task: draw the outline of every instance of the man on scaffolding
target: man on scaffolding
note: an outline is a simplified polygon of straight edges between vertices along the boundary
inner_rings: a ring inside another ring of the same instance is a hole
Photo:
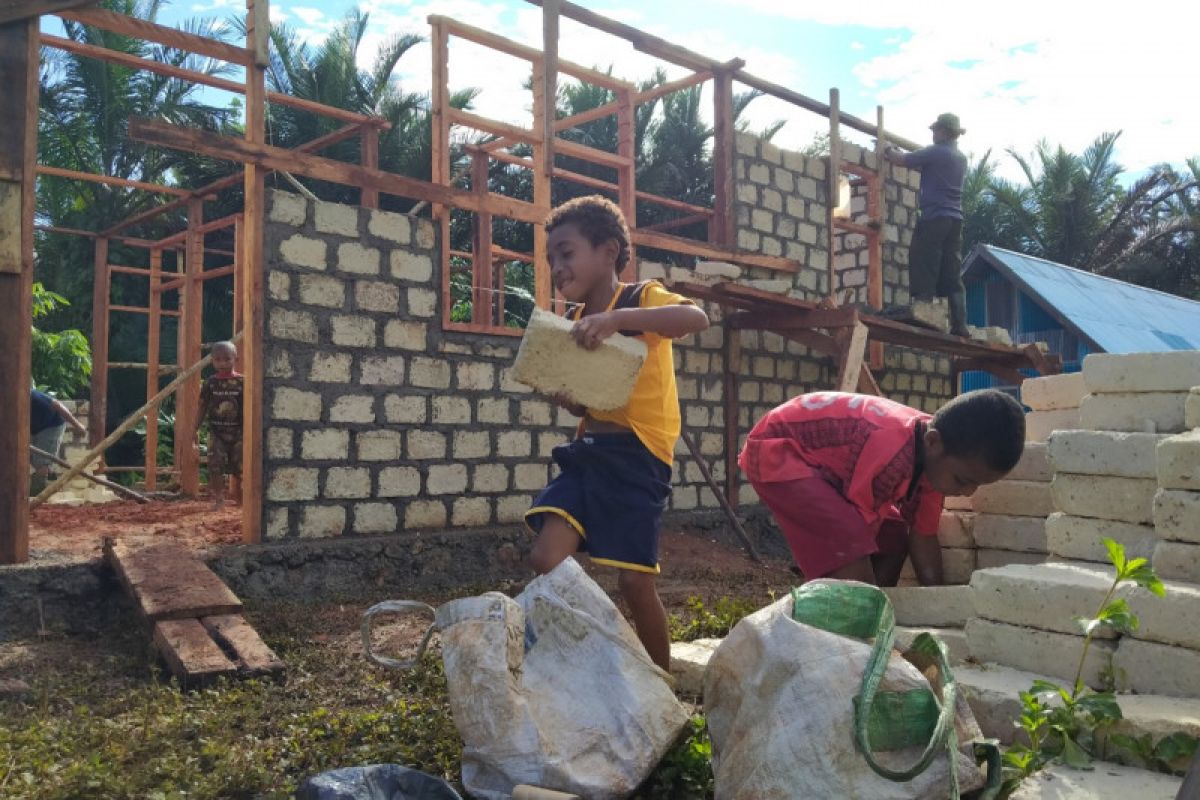
[[[957,138],[965,132],[956,114],[942,113],[930,127],[934,144],[908,154],[893,145],[886,145],[882,155],[891,163],[920,171],[919,205],[920,217],[912,238],[909,254],[909,273],[910,291],[913,302],[931,302],[935,296],[948,298],[951,334],[967,337],[965,290],[960,276],[963,216],[961,197],[968,159],[957,148]],[[901,316],[897,312],[888,316]]]

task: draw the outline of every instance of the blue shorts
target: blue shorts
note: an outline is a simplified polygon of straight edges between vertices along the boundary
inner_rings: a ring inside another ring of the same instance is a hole
[[[581,438],[555,448],[552,456],[562,471],[538,496],[525,516],[526,525],[539,533],[548,513],[564,519],[581,537],[579,549],[588,553],[593,562],[643,572],[658,573],[658,541],[661,518],[671,492],[671,467],[652,454],[633,433],[584,434]]]

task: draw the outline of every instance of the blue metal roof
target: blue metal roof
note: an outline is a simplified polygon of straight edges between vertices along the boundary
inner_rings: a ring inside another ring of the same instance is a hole
[[[989,264],[1008,276],[1064,325],[1092,342],[1100,350],[1110,353],[1153,352],[1200,349],[1200,302],[1180,297],[990,245],[976,245],[963,264],[964,279],[981,263]]]

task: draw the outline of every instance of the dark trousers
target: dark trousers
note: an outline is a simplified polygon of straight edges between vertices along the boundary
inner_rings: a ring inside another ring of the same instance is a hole
[[[948,217],[941,217],[919,221],[913,235],[910,248],[910,292],[913,298],[929,299],[934,296],[949,297],[964,291],[960,273],[961,266],[962,220]]]

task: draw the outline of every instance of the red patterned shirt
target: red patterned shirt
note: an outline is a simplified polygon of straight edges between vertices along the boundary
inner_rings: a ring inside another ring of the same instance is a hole
[[[852,503],[869,523],[898,514],[922,535],[936,535],[944,498],[931,487],[923,475],[911,486],[918,467],[918,438],[923,435],[931,415],[876,396],[831,392],[818,392],[799,396],[771,410],[755,425],[739,457],[739,466],[753,481],[767,483],[815,477],[827,479]]]

